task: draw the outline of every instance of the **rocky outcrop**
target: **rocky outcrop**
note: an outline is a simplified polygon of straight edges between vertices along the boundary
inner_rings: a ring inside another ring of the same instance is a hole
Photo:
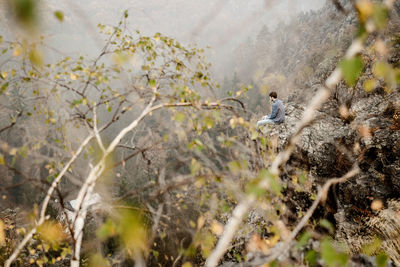
[[[317,183],[324,183],[328,178],[341,176],[348,171],[353,163],[357,161],[361,169],[361,173],[347,182],[336,187],[333,193],[335,206],[328,210],[334,218],[333,222],[336,226],[336,239],[346,242],[352,253],[360,253],[362,248],[377,238],[382,242],[381,247],[397,266],[400,266],[400,198],[400,125],[398,115],[400,111],[400,88],[395,89],[388,93],[379,88],[371,93],[367,93],[363,90],[350,92],[342,83],[337,89],[341,98],[334,95],[315,115],[316,119],[314,123],[304,129],[299,142],[286,168],[290,169],[290,166],[300,166],[307,169]],[[301,116],[306,104],[290,102],[286,102],[287,119],[285,123],[280,125],[269,125],[264,130],[265,135],[277,140],[278,151],[283,149]],[[382,204],[378,213],[371,205],[375,200]],[[346,107],[345,111],[339,112],[341,106]],[[345,90],[350,93],[345,94]]]

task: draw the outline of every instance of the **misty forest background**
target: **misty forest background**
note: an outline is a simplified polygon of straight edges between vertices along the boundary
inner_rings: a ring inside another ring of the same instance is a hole
[[[0,187],[0,262],[6,266],[251,266],[394,266],[400,266],[400,204],[399,200],[400,178],[400,1],[345,0],[319,1],[313,0],[257,1],[220,0],[205,4],[200,1],[85,1],[5,0],[0,2]],[[286,123],[256,129],[255,122],[270,111],[268,93],[276,90],[286,109]]]

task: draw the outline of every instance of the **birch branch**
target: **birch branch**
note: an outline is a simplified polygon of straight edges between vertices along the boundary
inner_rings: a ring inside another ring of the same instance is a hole
[[[102,157],[98,163],[91,170],[85,182],[81,188],[78,194],[77,201],[77,207],[74,213],[73,218],[74,218],[73,225],[75,241],[73,252],[73,258],[71,261],[71,267],[79,266],[80,256],[80,251],[81,247],[84,224],[88,208],[85,204],[85,200],[90,199],[91,194],[95,185],[96,181],[100,176],[104,170],[107,157],[117,146],[120,142],[123,137],[129,132],[135,128],[144,117],[151,112],[151,108],[156,98],[155,93],[152,99],[139,116],[130,124],[119,132],[119,133],[113,140],[109,146],[104,152]]]
[[[194,104],[190,102],[178,103],[163,103],[153,106],[152,106],[156,99],[156,95],[154,91],[154,96],[138,117],[126,127],[120,131],[107,148],[99,162],[92,168],[85,182],[78,193],[77,202],[77,206],[74,216],[73,225],[75,241],[75,244],[73,252],[73,258],[71,261],[71,266],[75,267],[79,266],[81,244],[82,242],[82,233],[87,212],[88,207],[84,204],[87,199],[89,199],[97,180],[103,172],[105,168],[105,164],[107,156],[114,151],[114,150],[119,144],[122,139],[127,133],[131,131],[149,114],[159,109],[169,107],[185,107],[194,106]],[[209,108],[224,108],[232,110],[232,106],[225,105],[218,102],[211,103],[206,103],[200,104],[200,107]]]
[[[302,130],[310,124],[314,118],[315,111],[327,100],[330,95],[332,89],[340,82],[342,75],[340,68],[336,67],[334,71],[330,75],[325,82],[324,86],[319,89],[304,112],[301,120],[296,125],[295,130],[290,139],[287,147],[281,152],[277,156],[273,162],[270,169],[271,173],[278,176],[280,172],[279,167],[286,163],[293,151],[300,138]],[[231,217],[228,221],[223,233],[216,246],[207,260],[206,259],[205,267],[212,267],[217,266],[217,264],[228,248],[232,240],[235,233],[244,217],[252,206],[253,206],[257,198],[252,194],[248,194],[245,199],[236,206]],[[345,58],[351,58],[362,51],[363,47],[363,43],[361,39],[357,39],[352,42],[346,53]],[[263,180],[259,185],[260,188],[268,188],[269,185],[267,180]]]
[[[284,241],[283,246],[266,259],[262,260],[261,266],[264,263],[268,263],[276,259],[286,251],[289,249],[293,241],[306,224],[311,217],[321,201],[322,202],[327,198],[328,191],[331,186],[336,184],[345,182],[356,175],[361,171],[356,163],[352,169],[343,176],[339,178],[333,178],[327,181],[319,191],[316,198],[311,206],[301,220],[297,225],[288,238]],[[258,267],[258,263],[254,263],[257,265]]]
[[[94,105],[93,110],[93,128],[94,134],[98,143],[100,147],[104,154],[105,151],[105,148],[102,141],[98,130],[97,123],[97,116],[96,105]]]
[[[41,210],[39,219],[35,226],[31,229],[14,251],[11,256],[7,259],[4,266],[9,267],[13,261],[17,258],[20,252],[31,239],[36,232],[38,227],[44,223],[48,219],[45,215],[46,211],[52,195],[55,189],[58,185],[62,178],[68,170],[72,164],[78,157],[85,147],[90,141],[93,137],[92,133],[83,141],[77,150],[73,155],[67,164],[66,164],[57,177],[52,183],[50,188],[48,190],[45,198],[43,202]]]

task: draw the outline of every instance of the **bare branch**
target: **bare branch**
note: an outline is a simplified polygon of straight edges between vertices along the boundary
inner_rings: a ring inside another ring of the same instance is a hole
[[[226,250],[229,246],[234,235],[235,235],[236,231],[241,223],[243,218],[255,202],[256,198],[253,193],[250,196],[246,198],[237,205],[234,210],[226,225],[223,233],[216,246],[207,260],[205,264],[206,267],[213,266],[217,266],[220,259],[224,254]]]
[[[80,252],[83,234],[84,221],[86,217],[88,206],[85,204],[90,197],[92,193],[97,179],[98,179],[105,169],[106,161],[107,156],[115,149],[125,135],[136,127],[143,118],[147,115],[152,112],[152,106],[156,98],[156,94],[154,94],[153,98],[138,117],[126,127],[119,132],[119,133],[113,140],[109,146],[104,152],[102,157],[98,163],[91,170],[85,182],[81,188],[78,194],[77,201],[77,207],[75,212],[73,216],[74,219],[73,224],[74,233],[74,237],[76,241],[74,245],[73,258],[71,261],[71,266],[79,266]]]
[[[98,130],[97,123],[97,117],[96,106],[94,106],[93,109],[93,128],[94,134],[98,143],[100,147],[104,154],[105,151],[105,148],[102,141]]]
[[[302,118],[297,124],[295,130],[290,139],[287,147],[281,152],[278,155],[273,162],[270,169],[271,173],[278,176],[280,172],[279,167],[287,162],[295,147],[300,138],[300,134],[304,128],[310,125],[314,118],[314,113],[329,97],[332,89],[340,82],[342,75],[340,68],[336,66],[336,68],[327,79],[325,83],[325,86],[321,87],[311,101],[310,105],[306,109],[303,114]],[[221,237],[216,246],[207,260],[205,266],[210,267],[216,266],[228,247],[244,216],[254,204],[256,200],[255,194],[250,194],[236,206],[231,217],[228,222]],[[362,51],[363,47],[362,39],[355,39],[347,51],[345,57],[350,58]],[[268,188],[269,184],[265,178],[259,185],[260,188]]]
[[[276,259],[290,248],[292,242],[307,223],[311,217],[321,201],[322,202],[327,198],[328,191],[331,186],[336,184],[345,182],[359,173],[360,171],[358,164],[355,164],[352,169],[343,176],[339,178],[334,178],[327,181],[319,191],[316,198],[311,206],[301,220],[297,225],[288,238],[284,242],[282,247],[274,252],[273,254],[263,261],[260,265],[270,262]]]
[[[11,128],[16,124],[17,120],[17,118],[21,117],[23,113],[21,110],[17,115],[17,116],[18,117],[14,118],[14,122],[13,120],[12,123],[5,127],[1,129],[0,128],[0,133],[6,130]]]
[[[331,0],[335,7],[342,13],[346,15],[348,14],[348,12],[343,6],[340,2],[339,0]]]
[[[85,147],[93,137],[92,133],[82,142],[80,146],[77,150],[73,155],[69,161],[64,167],[56,179],[52,182],[51,186],[47,192],[46,196],[43,202],[41,210],[39,219],[35,226],[31,229],[14,251],[11,256],[7,259],[4,266],[9,267],[13,261],[17,258],[19,254],[26,244],[30,241],[32,237],[36,232],[38,227],[44,223],[48,218],[45,214],[50,200],[53,193],[55,189],[58,185],[62,178],[68,170],[72,164],[78,157]]]

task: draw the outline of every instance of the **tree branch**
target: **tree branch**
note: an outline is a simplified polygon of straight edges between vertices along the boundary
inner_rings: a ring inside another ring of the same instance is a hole
[[[82,142],[80,146],[70,160],[64,167],[56,179],[52,182],[51,186],[47,192],[46,196],[43,202],[41,210],[39,219],[35,226],[31,229],[14,251],[11,256],[7,259],[4,266],[9,267],[13,261],[17,258],[19,254],[24,247],[31,239],[36,232],[38,227],[44,223],[48,218],[45,214],[50,200],[53,193],[55,189],[58,185],[62,178],[65,174],[72,164],[78,157],[83,150],[83,149],[89,142],[93,138],[93,134],[91,134]]]
[[[350,171],[343,176],[339,178],[334,178],[327,181],[319,191],[316,198],[311,206],[291,233],[287,240],[285,240],[282,247],[277,250],[271,255],[266,259],[264,259],[260,265],[273,261],[288,250],[290,247],[292,242],[307,223],[311,217],[321,201],[322,202],[327,198],[328,191],[331,186],[336,184],[345,182],[360,172],[357,162]],[[259,267],[258,263],[255,264]]]
[[[306,109],[303,114],[302,119],[298,122],[286,148],[281,152],[278,155],[273,162],[270,169],[271,173],[278,176],[280,172],[279,167],[287,162],[295,147],[300,138],[300,134],[304,128],[310,125],[314,118],[314,113],[329,97],[332,89],[340,82],[342,75],[340,68],[336,67],[335,69],[327,79],[324,86],[320,88],[311,101],[310,105]],[[216,266],[228,247],[244,216],[254,204],[256,200],[256,196],[254,194],[250,194],[236,206],[231,217],[228,222],[220,239],[205,264],[206,267],[212,267]],[[345,57],[350,58],[361,52],[363,48],[363,44],[361,39],[355,39],[347,51]],[[264,189],[269,187],[268,179],[266,179],[259,183],[259,187]]]

